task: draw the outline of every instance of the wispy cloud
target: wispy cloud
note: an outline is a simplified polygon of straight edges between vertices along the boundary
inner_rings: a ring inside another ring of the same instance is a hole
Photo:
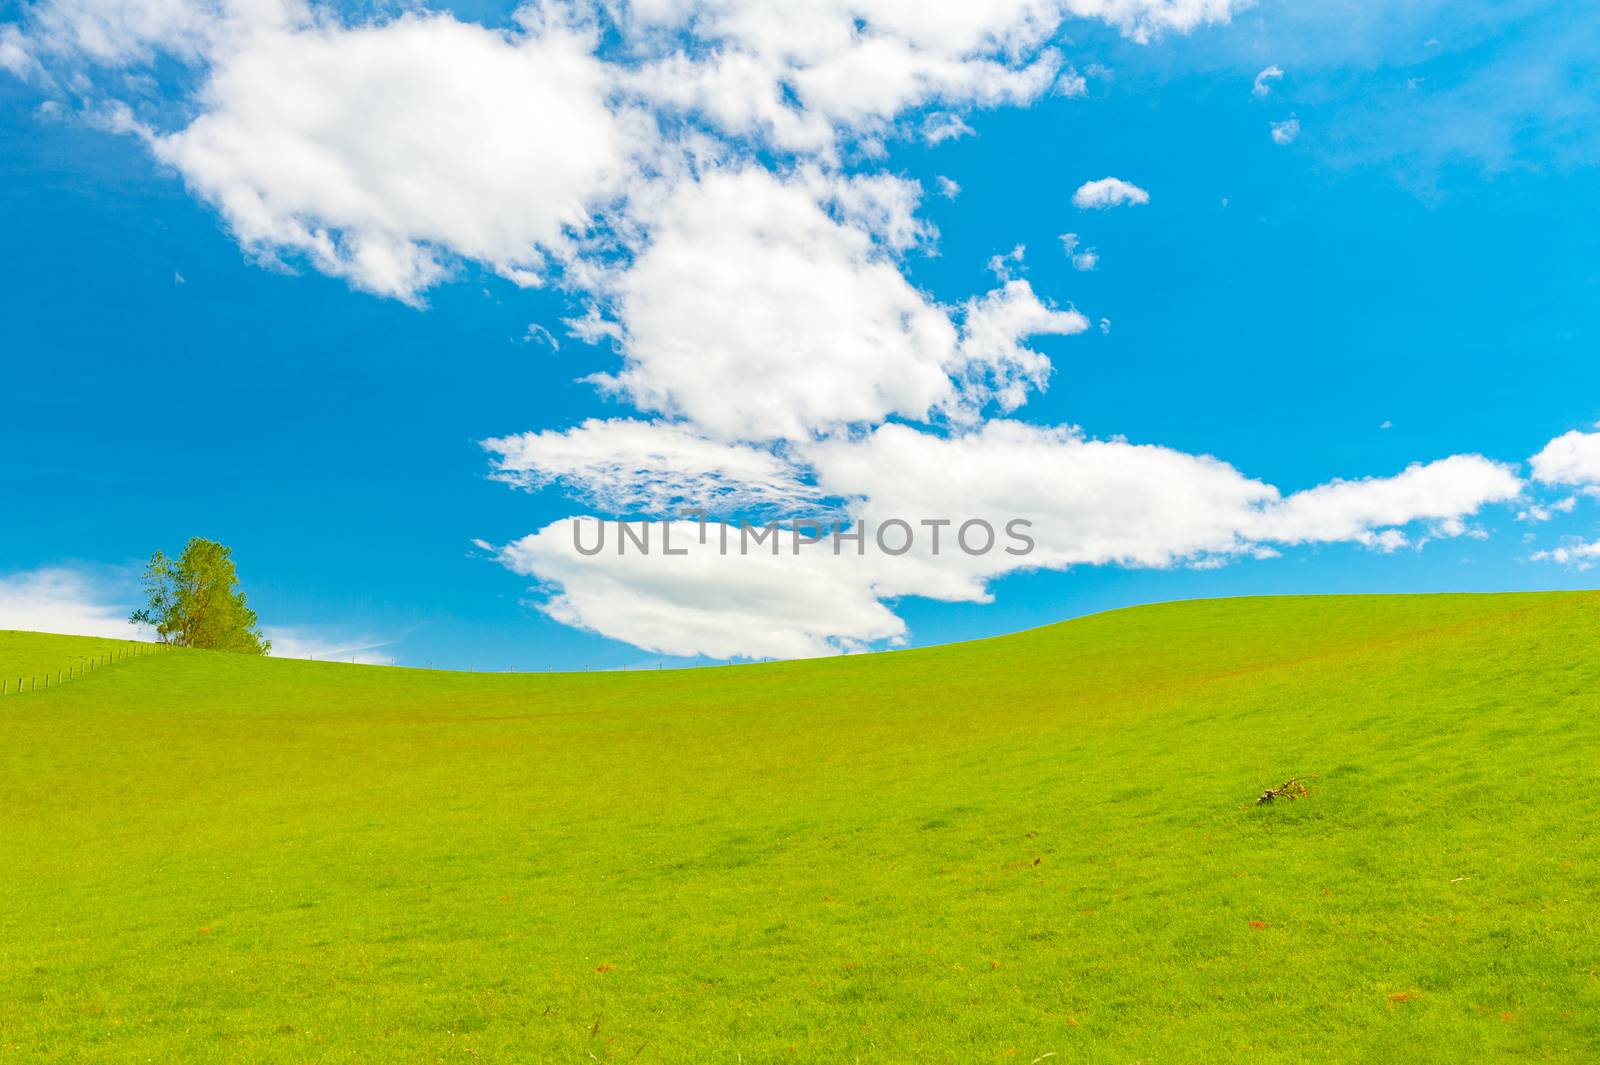
[[[1284,77],[1284,71],[1277,65],[1273,64],[1262,70],[1255,76],[1252,88],[1252,95],[1259,97],[1264,97],[1270,94],[1273,82],[1280,80]]]
[[[1097,266],[1100,258],[1096,249],[1082,245],[1077,233],[1065,233],[1060,236],[1064,251],[1074,269],[1082,272],[1093,271]]]
[[[351,636],[312,626],[265,626],[262,631],[272,643],[271,657],[280,658],[351,662],[360,664],[391,665],[396,664],[396,659],[381,649],[395,645],[396,640],[367,636]]]

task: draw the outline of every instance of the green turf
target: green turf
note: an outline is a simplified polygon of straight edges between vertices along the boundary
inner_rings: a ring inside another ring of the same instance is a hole
[[[75,678],[78,673],[98,668],[103,664],[118,664],[124,657],[161,652],[164,648],[134,641],[0,630],[0,691],[9,694],[23,689],[36,690]]]
[[[1284,598],[1197,602],[1124,610],[993,641],[822,661],[642,674],[473,675],[179,652],[125,662],[55,689],[0,700],[0,1061],[705,1062],[1064,1062],[1593,1061],[1600,1059],[1600,595],[1579,594]],[[1252,805],[1263,787],[1313,773],[1313,795],[1294,804]],[[25,636],[0,647],[31,655]]]

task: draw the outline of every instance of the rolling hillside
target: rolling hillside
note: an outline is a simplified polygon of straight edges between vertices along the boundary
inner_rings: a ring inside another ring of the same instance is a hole
[[[1180,603],[1118,611],[995,640],[876,656],[659,673],[522,675],[449,673],[181,652],[123,661],[61,686],[0,701],[0,1061],[804,1062],[1593,1061],[1600,1057],[1600,594],[1260,598]],[[62,638],[0,633],[0,674],[85,648]],[[1292,777],[1309,777],[1309,797],[1257,807],[1257,794]]]
[[[74,677],[77,673],[97,668],[103,662],[109,662],[121,656],[160,653],[163,649],[152,645],[133,641],[0,630],[0,691],[10,694],[30,685],[37,688],[55,685],[61,679]]]

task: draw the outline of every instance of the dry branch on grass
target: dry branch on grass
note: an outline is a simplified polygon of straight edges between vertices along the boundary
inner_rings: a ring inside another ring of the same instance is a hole
[[[1309,796],[1310,792],[1306,781],[1317,779],[1313,777],[1296,777],[1288,780],[1277,787],[1269,787],[1256,799],[1256,805],[1264,805],[1282,799],[1290,801]]]

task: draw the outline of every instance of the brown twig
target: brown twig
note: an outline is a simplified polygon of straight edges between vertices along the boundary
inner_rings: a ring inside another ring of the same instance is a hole
[[[1256,799],[1256,805],[1264,805],[1280,799],[1286,799],[1290,801],[1309,796],[1310,792],[1305,782],[1318,779],[1314,776],[1292,778],[1275,788],[1269,787]]]

